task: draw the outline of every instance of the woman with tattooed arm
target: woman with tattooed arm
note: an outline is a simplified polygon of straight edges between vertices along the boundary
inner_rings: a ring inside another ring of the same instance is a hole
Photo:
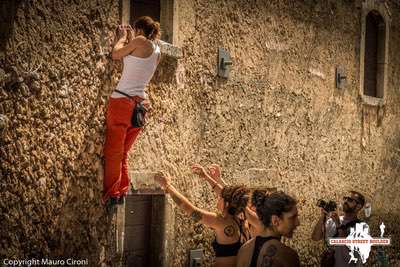
[[[239,214],[238,218],[243,225],[244,231],[246,235],[247,239],[254,237],[259,234],[262,230],[263,226],[257,215],[255,211],[255,199],[260,195],[266,194],[267,190],[257,189],[252,192],[251,200],[246,207],[243,214]],[[217,164],[211,164],[208,168],[208,173],[204,167],[198,164],[194,164],[191,169],[202,178],[206,180],[211,186],[216,194],[220,196],[220,189],[227,185],[225,181],[222,179],[220,166]]]
[[[171,183],[171,179],[162,173],[156,175],[155,179],[171,197],[179,208],[192,218],[195,223],[201,223],[211,228],[215,231],[215,240],[212,244],[216,255],[216,258],[213,267],[236,267],[236,256],[242,244],[246,241],[243,232],[240,222],[237,219],[237,214],[243,212],[247,204],[249,197],[249,190],[241,186],[227,186],[223,187],[217,183],[212,186],[218,187],[219,194],[218,201],[218,209],[220,214],[203,210],[195,206],[174,187]]]

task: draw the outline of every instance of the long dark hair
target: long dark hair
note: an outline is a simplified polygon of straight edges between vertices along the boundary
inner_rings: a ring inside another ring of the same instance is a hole
[[[141,17],[140,17],[134,22],[133,27],[136,30],[142,30],[144,34],[144,35],[147,39],[154,40],[159,38],[161,33],[160,27],[160,23],[153,20],[151,17],[147,16],[143,16]]]
[[[238,214],[244,211],[247,205],[249,198],[249,192],[251,191],[244,186],[240,185],[235,185],[237,186],[226,186],[222,189],[221,196],[224,201],[227,205],[228,213],[233,216]]]
[[[256,202],[255,204],[256,208],[256,212],[260,220],[266,228],[271,225],[271,221],[272,215],[277,215],[275,216],[281,217],[283,213],[291,210],[298,202],[292,197],[288,195],[282,191],[278,191],[270,193],[266,192],[265,194],[257,194]]]

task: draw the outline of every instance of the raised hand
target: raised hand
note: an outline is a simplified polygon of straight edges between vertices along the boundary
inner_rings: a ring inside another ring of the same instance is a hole
[[[221,177],[221,173],[220,166],[217,164],[212,164],[210,165],[209,165],[207,169],[208,169],[208,172],[209,176],[215,179],[215,178],[219,178]]]
[[[204,167],[199,164],[193,164],[192,167],[192,171],[198,175],[202,177],[208,176],[207,175],[207,173]]]
[[[161,186],[165,188],[166,187],[170,184],[170,178],[162,172],[159,172],[154,176],[154,180],[160,184]]]
[[[135,34],[133,29],[132,29],[131,25],[126,25],[125,28],[127,31],[127,37],[129,41],[131,41],[135,38]]]
[[[128,30],[126,26],[124,25],[119,25],[117,28],[117,38],[120,39],[126,39],[128,35]]]
[[[207,175],[207,171],[206,170],[202,165],[198,164],[193,164],[192,167],[192,171],[196,174],[202,177],[205,177]]]

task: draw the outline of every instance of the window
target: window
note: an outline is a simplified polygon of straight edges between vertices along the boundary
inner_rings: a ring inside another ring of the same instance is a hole
[[[160,39],[171,44],[175,43],[173,40],[174,25],[174,0],[122,0],[122,23],[128,23],[133,24],[136,19],[142,16],[150,16],[155,20],[160,22],[162,35]]]
[[[367,14],[366,20],[365,47],[364,76],[364,95],[375,97],[383,98],[383,84],[384,66],[385,60],[384,56],[385,46],[385,24],[383,19],[381,15],[376,11],[372,11]]]
[[[130,10],[130,24],[133,24],[136,19],[142,16],[148,16],[152,17],[155,21],[160,21],[160,0],[133,0],[131,1]]]
[[[389,25],[391,16],[387,6],[384,2],[377,0],[371,0],[363,2],[362,15],[360,62],[360,94],[364,103],[379,106],[384,104],[385,95],[388,71],[387,69],[388,63]]]

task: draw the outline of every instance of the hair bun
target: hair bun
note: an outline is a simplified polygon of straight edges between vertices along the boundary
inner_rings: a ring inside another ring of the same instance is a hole
[[[252,196],[252,202],[253,206],[258,207],[262,206],[266,198],[268,193],[267,190],[259,189],[255,190],[254,189]]]
[[[292,207],[296,205],[297,201],[292,197],[288,195],[282,191],[278,191],[270,192],[267,191],[265,194],[259,197],[259,201],[257,202],[256,211],[259,218],[262,222],[265,227],[270,227],[272,215],[281,216],[284,212],[288,212]]]
[[[228,205],[227,208],[228,209],[228,213],[232,215],[235,215],[243,211],[247,205],[248,199],[249,190],[243,186],[225,186],[221,192],[221,196]]]
[[[134,28],[137,29],[142,29],[146,38],[152,40],[154,40],[160,37],[161,33],[160,27],[160,23],[153,20],[150,16],[145,16],[138,18],[134,23]]]

